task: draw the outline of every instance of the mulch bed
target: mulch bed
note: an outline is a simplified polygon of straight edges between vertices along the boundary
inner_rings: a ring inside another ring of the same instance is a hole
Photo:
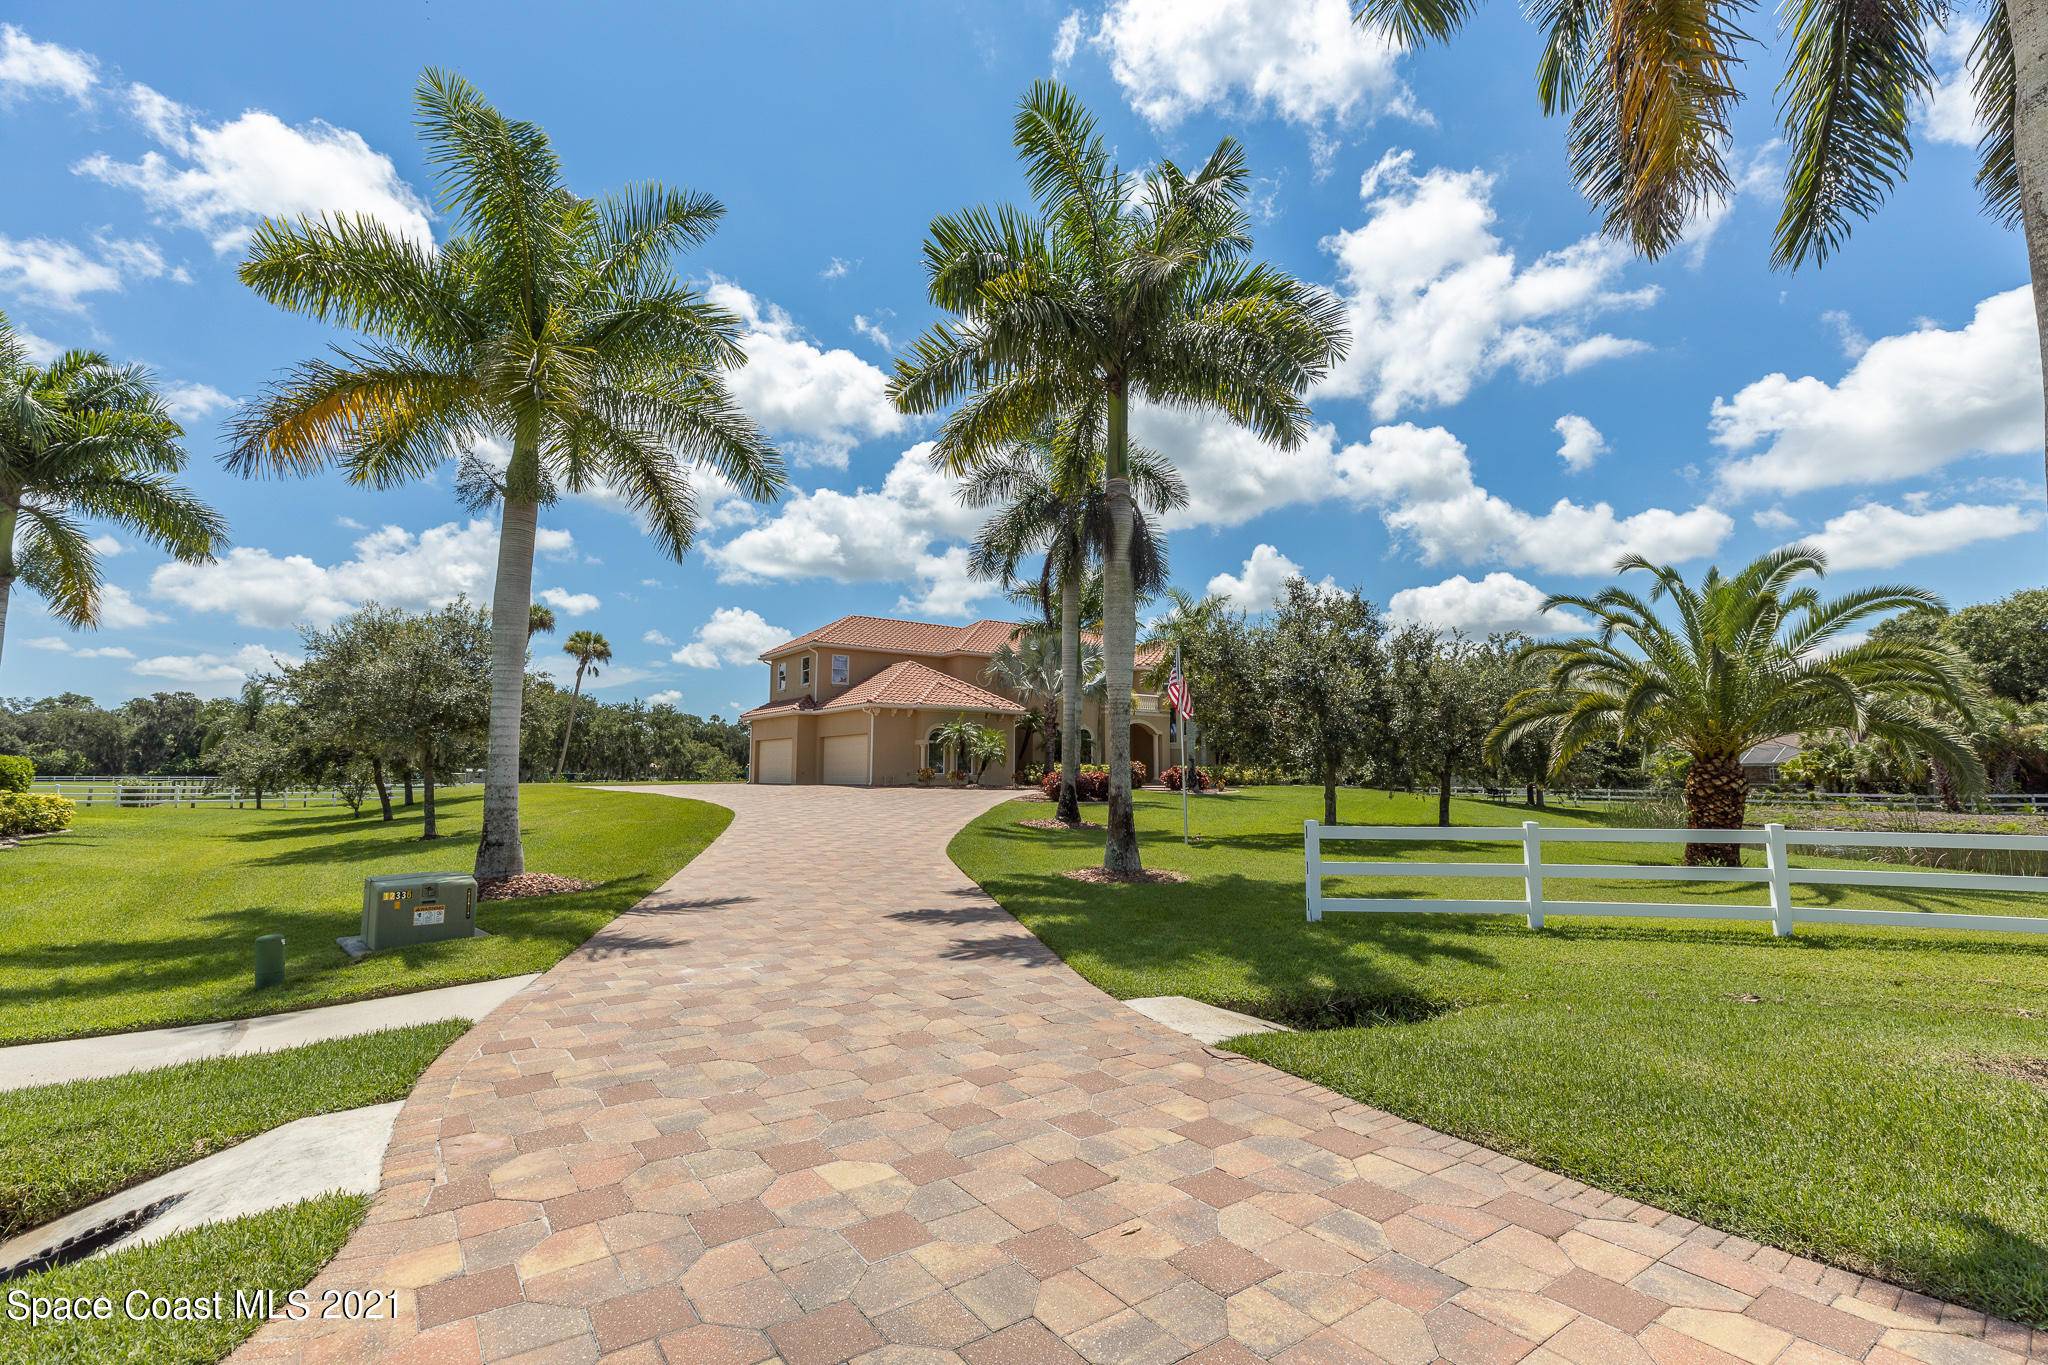
[[[1151,885],[1185,883],[1188,879],[1185,873],[1172,870],[1147,870],[1134,875],[1112,873],[1100,867],[1089,867],[1070,870],[1062,874],[1066,878],[1091,884],[1130,885],[1136,884]]]
[[[1099,831],[1105,828],[1102,824],[1086,821],[1070,824],[1061,821],[1056,818],[1036,818],[1020,820],[1016,823],[1034,829],[1065,830]]]
[[[568,877],[543,873],[525,873],[509,877],[482,879],[479,883],[479,899],[486,901],[497,901],[533,898],[592,889],[596,884]]]

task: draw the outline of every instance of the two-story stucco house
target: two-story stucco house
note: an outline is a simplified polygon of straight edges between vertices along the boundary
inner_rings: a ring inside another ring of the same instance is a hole
[[[1020,729],[1027,705],[986,674],[991,659],[1019,628],[1015,622],[984,620],[961,626],[849,614],[761,654],[768,671],[769,700],[741,715],[751,732],[750,781],[773,784],[904,785],[914,783],[921,768],[944,769],[945,756],[934,735],[960,715],[1004,734],[1005,758],[988,766],[981,779],[986,786],[1010,783],[1022,741],[1026,763],[1044,762],[1045,738]],[[1168,751],[1168,714],[1158,694],[1135,694],[1131,755],[1156,776]],[[1094,762],[1103,751],[1103,703],[1088,697],[1083,708],[1082,758]],[[1157,660],[1157,652],[1140,649],[1133,686],[1144,686]]]

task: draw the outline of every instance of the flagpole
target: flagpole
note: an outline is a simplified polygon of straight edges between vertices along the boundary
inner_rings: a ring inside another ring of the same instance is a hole
[[[1188,717],[1184,712],[1178,716],[1181,748],[1183,823],[1183,845],[1190,843],[1189,828],[1189,790],[1193,777],[1188,761]],[[1184,696],[1186,686],[1185,675],[1181,668],[1182,661],[1180,644],[1176,643],[1175,674],[1180,678]]]

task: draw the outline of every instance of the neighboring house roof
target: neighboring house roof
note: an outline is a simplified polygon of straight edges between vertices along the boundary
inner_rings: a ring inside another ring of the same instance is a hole
[[[1759,742],[1742,753],[1738,762],[1746,766],[1780,766],[1802,751],[1803,737],[1797,734],[1788,734]]]
[[[911,660],[899,662],[825,703],[820,710],[835,710],[873,706],[942,708],[1024,715],[1024,709],[993,692]]]
[[[764,661],[802,647],[828,646],[940,656],[954,654],[991,655],[1019,629],[1018,623],[988,619],[961,626],[861,615],[846,615],[762,653]]]

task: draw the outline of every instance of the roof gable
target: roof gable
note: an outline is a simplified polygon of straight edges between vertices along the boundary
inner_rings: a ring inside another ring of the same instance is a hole
[[[910,659],[889,667],[822,705],[821,710],[854,709],[873,706],[892,707],[920,707],[1023,714],[1023,708],[988,690]]]
[[[1018,623],[988,619],[961,626],[855,614],[844,616],[764,652],[759,657],[766,661],[800,648],[826,646],[932,656],[959,654],[990,656],[1019,629]]]

